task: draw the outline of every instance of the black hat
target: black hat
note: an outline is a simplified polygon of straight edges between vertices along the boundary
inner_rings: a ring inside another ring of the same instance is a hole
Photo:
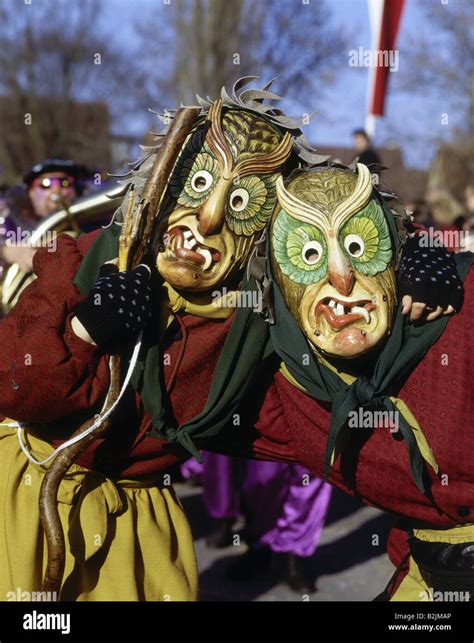
[[[64,172],[71,176],[79,181],[91,176],[91,172],[84,165],[78,164],[71,160],[52,159],[48,159],[44,161],[33,165],[29,171],[24,175],[23,179],[24,183],[28,186],[32,183],[35,178],[49,172]]]

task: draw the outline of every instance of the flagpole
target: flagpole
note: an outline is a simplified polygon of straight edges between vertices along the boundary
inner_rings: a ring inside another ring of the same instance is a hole
[[[375,135],[376,120],[376,116],[374,114],[368,113],[366,115],[364,128],[366,132],[370,139],[373,139]]]
[[[380,38],[381,27],[384,5],[384,0],[367,0],[368,9],[371,32],[371,46],[372,52],[377,51]],[[368,136],[373,139],[375,135],[376,119],[373,108],[376,74],[376,67],[372,66],[368,68],[368,76],[367,99],[365,125],[365,130]]]

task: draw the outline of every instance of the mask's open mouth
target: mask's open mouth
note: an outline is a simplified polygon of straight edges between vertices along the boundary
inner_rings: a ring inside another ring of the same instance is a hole
[[[164,236],[166,248],[178,259],[197,265],[204,271],[210,271],[217,262],[221,261],[221,255],[219,251],[200,242],[191,230],[185,226],[175,226],[166,232]]]
[[[335,330],[338,331],[357,321],[364,320],[367,325],[371,320],[371,312],[376,309],[376,304],[372,300],[364,299],[353,301],[343,301],[335,298],[327,297],[319,301],[315,309],[315,317],[317,321],[320,315],[323,315],[330,327]]]

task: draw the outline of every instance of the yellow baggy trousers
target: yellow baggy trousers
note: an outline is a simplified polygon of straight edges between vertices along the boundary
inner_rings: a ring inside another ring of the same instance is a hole
[[[81,601],[197,601],[198,576],[193,541],[188,522],[173,488],[124,480],[114,481],[73,464],[59,490],[59,511],[66,542],[66,564],[60,600]],[[39,491],[46,468],[31,464],[18,444],[16,429],[0,425],[0,601],[17,600],[41,600],[40,591],[47,556],[46,545],[39,517]],[[52,446],[28,433],[25,441],[37,460],[42,460],[52,452]]]

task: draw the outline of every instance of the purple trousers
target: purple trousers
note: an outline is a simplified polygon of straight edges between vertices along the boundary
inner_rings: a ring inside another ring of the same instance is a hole
[[[181,465],[181,473],[187,480],[191,477],[198,477],[203,487],[203,501],[208,514],[214,519],[238,519],[240,512],[240,502],[239,477],[241,473],[242,464],[238,459],[201,451],[202,463],[193,458]]]
[[[246,519],[246,527],[249,543],[255,546],[268,546],[275,552],[291,553],[301,557],[311,556],[315,552],[325,520],[331,494],[331,486],[311,474],[303,466],[250,460],[245,461],[205,452],[202,466],[193,459],[182,465],[183,476],[200,475],[203,486],[203,500],[209,515],[215,519],[237,518],[241,510]]]

